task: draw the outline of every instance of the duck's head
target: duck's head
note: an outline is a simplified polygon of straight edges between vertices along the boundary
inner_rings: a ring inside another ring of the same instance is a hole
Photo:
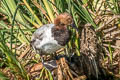
[[[55,26],[57,26],[59,28],[70,26],[76,29],[77,29],[78,32],[78,30],[74,23],[72,16],[68,13],[64,12],[66,13],[63,13],[59,15],[58,15],[54,21]]]

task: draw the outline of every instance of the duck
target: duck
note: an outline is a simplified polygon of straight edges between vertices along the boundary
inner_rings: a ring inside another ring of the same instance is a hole
[[[70,40],[71,34],[69,29],[67,28],[70,26],[77,30],[78,31],[77,27],[75,25],[72,17],[69,13],[65,12],[66,13],[62,13],[59,15],[54,19],[54,23],[47,24],[43,25],[34,32],[32,36],[30,44],[36,52],[37,53],[41,55],[39,56],[46,55],[51,55],[57,51],[58,50],[62,48],[64,48],[64,47]],[[44,62],[44,61],[41,56],[42,62],[43,64]],[[53,63],[52,61],[51,63]]]

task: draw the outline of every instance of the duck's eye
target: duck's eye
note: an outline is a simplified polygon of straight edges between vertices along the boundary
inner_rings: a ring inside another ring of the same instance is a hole
[[[73,20],[71,19],[73,18],[69,17],[68,16],[67,21],[71,22]]]

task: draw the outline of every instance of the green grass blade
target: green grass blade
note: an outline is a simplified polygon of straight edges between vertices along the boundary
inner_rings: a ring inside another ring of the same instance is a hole
[[[95,27],[93,28],[97,28],[97,27],[94,21],[93,20],[93,19],[86,8],[85,7],[81,7],[83,6],[79,3],[79,6],[73,3],[74,7],[78,10],[78,14],[80,14],[80,15],[85,21],[89,23],[93,26]]]
[[[36,20],[37,22],[40,26],[43,25],[42,23],[33,11],[29,5],[26,0],[23,0],[24,3],[29,10],[32,14]]]
[[[50,7],[50,6],[47,0],[43,0],[43,2],[45,6],[49,16],[52,22],[54,22],[54,18],[52,10]]]

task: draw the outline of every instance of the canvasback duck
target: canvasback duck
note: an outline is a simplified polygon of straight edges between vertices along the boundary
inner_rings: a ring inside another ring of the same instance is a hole
[[[73,20],[70,14],[68,13],[63,13],[59,15],[58,15],[56,19],[54,20],[54,24],[48,24],[44,25],[39,28],[33,33],[31,41],[31,45],[34,49],[38,51],[37,53],[41,54],[39,55],[44,55],[53,53],[55,52],[66,45],[70,39],[70,32],[67,27],[71,25],[72,27],[76,27],[73,25],[73,23],[74,25]]]
[[[62,48],[67,44],[70,39],[70,29],[69,31],[67,27],[70,26],[71,26],[76,29],[76,26],[75,26],[71,15],[70,14],[65,12],[66,13],[63,13],[57,16],[54,21],[54,24],[46,24],[44,25],[39,28],[33,33],[31,41],[31,45],[33,48],[34,49],[37,51],[35,52],[40,54],[40,56],[45,55],[50,55],[54,53],[58,50]]]

